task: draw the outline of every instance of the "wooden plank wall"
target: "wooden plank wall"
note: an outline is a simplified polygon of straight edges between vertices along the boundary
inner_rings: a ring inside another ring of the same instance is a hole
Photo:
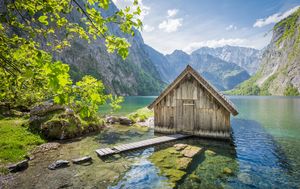
[[[180,132],[184,132],[192,134],[201,135],[201,133],[208,133],[208,135],[221,134],[229,135],[230,129],[230,113],[202,86],[192,77],[186,77],[167,95],[154,107],[155,116],[154,120],[155,124],[155,130],[161,132],[171,133]]]

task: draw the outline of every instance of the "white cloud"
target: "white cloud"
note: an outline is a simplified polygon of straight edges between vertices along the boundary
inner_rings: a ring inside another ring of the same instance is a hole
[[[159,24],[158,28],[164,31],[169,33],[174,32],[178,30],[178,28],[182,26],[182,21],[184,20],[181,18],[177,18],[173,19],[167,18],[169,19],[165,20]]]
[[[176,15],[178,13],[178,9],[171,9],[167,11],[168,17],[172,17]]]
[[[283,13],[276,13],[266,18],[257,19],[255,23],[254,22],[253,27],[261,27],[271,24],[276,23],[292,14],[293,13],[298,10],[299,7],[300,9],[300,6],[297,6]]]
[[[155,28],[152,26],[145,24],[143,27],[143,32],[150,32],[154,30]]]
[[[225,28],[227,31],[232,30],[237,30],[237,26],[230,24],[232,25],[230,25]]]
[[[187,45],[183,50],[186,52],[190,53],[195,50],[201,47],[212,47],[210,48],[221,47],[227,45],[235,45],[239,46],[240,45],[244,45],[247,40],[245,39],[238,38],[234,38],[226,39],[223,38],[219,40],[212,40],[197,42],[193,42]]]
[[[112,0],[115,5],[120,9],[123,9],[129,6],[132,6],[134,1],[135,0]],[[150,7],[145,5],[144,5],[142,0],[139,0],[139,5],[141,9],[141,13],[138,18],[142,20],[144,19],[144,17],[150,13]]]
[[[174,16],[176,16],[178,12],[178,9],[169,9],[171,10],[167,10],[167,12],[168,16],[167,16],[166,20],[164,20],[159,24],[158,28],[168,33],[174,32],[178,30],[178,28],[182,26],[182,23],[183,19],[181,18],[174,18]]]

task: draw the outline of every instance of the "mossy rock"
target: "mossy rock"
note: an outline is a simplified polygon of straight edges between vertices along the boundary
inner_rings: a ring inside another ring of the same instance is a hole
[[[201,152],[202,148],[195,146],[188,146],[184,148],[180,153],[184,156],[190,158],[194,157],[195,156]]]
[[[154,115],[154,114],[153,110],[150,110],[146,107],[139,109],[135,112],[132,113],[128,115],[129,119],[134,123],[139,122],[145,122],[149,117],[153,117]]]
[[[216,154],[217,153],[211,150],[206,150],[205,153],[206,155],[211,156],[215,156]]]
[[[90,118],[86,120],[81,119],[77,114],[75,114],[73,110],[67,107],[63,106],[46,103],[36,107],[31,110],[30,115],[29,128],[32,130],[43,134],[45,138],[50,139],[68,139],[83,135],[84,134],[100,130],[104,125],[104,121],[98,118]]]
[[[176,162],[177,166],[176,167],[180,170],[186,170],[190,164],[192,160],[191,158],[185,157],[181,157],[183,158],[179,158]]]
[[[175,186],[177,182],[182,179],[182,178],[186,173],[186,172],[181,170],[175,169],[167,169],[164,171],[164,175],[168,177],[171,184],[172,185],[174,184]]]
[[[188,145],[184,145],[184,148],[181,148],[181,152],[177,147],[177,150],[175,146],[164,149],[153,153],[149,158],[150,161],[156,166],[160,169],[161,174],[169,178],[169,182],[171,187],[175,187],[177,182],[181,180],[186,173],[186,171],[190,165],[193,159],[190,157],[183,156],[187,153],[193,152],[193,156],[199,152],[202,149],[199,147]],[[186,149],[187,149],[183,154],[182,152]],[[197,153],[195,151],[197,148]]]

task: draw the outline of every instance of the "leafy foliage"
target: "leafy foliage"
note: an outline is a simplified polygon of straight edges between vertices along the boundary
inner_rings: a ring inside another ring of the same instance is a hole
[[[90,117],[96,114],[97,110],[98,112],[99,105],[105,104],[106,100],[112,95],[105,95],[104,92],[104,87],[103,83],[90,76],[87,76],[83,77],[82,81],[77,82],[75,86],[74,85],[73,90],[69,98],[70,100],[71,98],[71,103],[69,104],[76,112],[80,113],[81,117]]]
[[[8,103],[12,106],[30,106],[41,101],[53,99],[55,103],[60,104],[67,105],[74,108],[84,119],[93,116],[98,111],[98,106],[104,104],[107,100],[111,100],[112,107],[118,109],[118,105],[121,99],[104,93],[104,87],[103,83],[90,76],[83,77],[82,81],[78,81],[74,86],[69,74],[69,66],[59,61],[54,61],[52,57],[48,52],[40,50],[39,39],[54,41],[47,43],[47,49],[51,52],[55,51],[59,53],[63,48],[70,46],[70,39],[77,37],[90,41],[92,39],[103,38],[107,47],[107,51],[112,53],[116,51],[124,60],[127,56],[130,45],[125,38],[120,38],[109,33],[108,28],[108,24],[116,24],[122,32],[134,35],[134,28],[140,29],[142,25],[141,21],[137,17],[141,12],[137,1],[134,1],[133,5],[124,9],[110,14],[104,13],[109,7],[110,1],[106,0],[88,0],[83,2],[75,0],[50,0],[46,1],[40,0],[8,0],[1,3],[5,7],[1,8],[0,17],[0,67],[2,70],[0,73],[0,102],[4,102]],[[68,18],[69,14],[82,14],[81,23],[71,22]],[[66,32],[65,37],[58,37],[61,32]]]
[[[86,2],[79,2],[76,0],[59,0],[61,1],[51,0],[47,1],[39,0],[34,1],[30,0],[9,0],[4,3],[5,7],[1,14],[1,20],[8,33],[11,27],[17,30],[23,35],[18,35],[18,37],[24,38],[28,41],[37,38],[53,38],[55,43],[47,43],[50,49],[59,50],[65,47],[70,46],[69,39],[77,37],[90,41],[91,39],[104,38],[105,40],[108,52],[112,52],[117,51],[120,56],[124,59],[128,56],[128,49],[130,45],[125,38],[118,37],[109,33],[108,24],[117,24],[122,32],[134,35],[134,27],[140,30],[142,23],[137,16],[141,14],[141,11],[136,0],[131,7],[127,7],[111,14],[103,14],[103,12],[109,8],[110,1],[106,0],[89,0]],[[82,15],[80,24],[75,22],[69,22],[68,15],[77,13]],[[62,39],[58,39],[58,34],[63,31],[66,31],[66,37]]]
[[[284,95],[285,96],[299,96],[300,94],[297,88],[295,87],[291,84],[289,85],[285,88]]]
[[[128,116],[130,120],[131,119],[134,122],[138,122],[138,121],[142,122],[146,120],[150,117],[153,117],[154,115],[154,114],[153,110],[150,110],[146,107],[142,108],[141,108],[134,112],[129,114]]]

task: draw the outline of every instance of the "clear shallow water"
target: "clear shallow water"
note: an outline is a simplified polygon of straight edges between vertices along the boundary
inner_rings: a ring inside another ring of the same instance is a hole
[[[187,143],[216,151],[217,155],[213,158],[202,155],[194,159],[192,165],[177,186],[179,188],[277,188],[299,188],[300,184],[300,98],[274,97],[230,97],[237,107],[240,114],[232,118],[231,123],[233,131],[233,141],[234,145],[220,141],[215,141],[200,139],[192,139],[179,141],[176,143]],[[6,187],[11,188],[57,188],[62,187],[71,188],[168,188],[168,178],[160,174],[160,168],[153,164],[149,159],[152,154],[162,149],[172,146],[174,142],[118,155],[104,160],[96,157],[94,150],[100,147],[111,146],[121,143],[131,142],[153,137],[153,129],[135,128],[130,128],[123,126],[108,129],[99,134],[86,137],[81,140],[62,144],[58,150],[39,155],[31,162],[31,166],[24,172],[16,174],[14,178]],[[68,168],[51,171],[46,168],[51,162],[60,159],[70,159],[85,155],[91,155],[94,160],[93,165],[83,166],[72,165]],[[118,114],[127,114],[152,102],[155,97],[126,97],[123,108]],[[221,167],[230,165],[234,172],[234,175],[224,177]],[[201,178],[201,182],[189,179],[189,174],[195,174]]]

